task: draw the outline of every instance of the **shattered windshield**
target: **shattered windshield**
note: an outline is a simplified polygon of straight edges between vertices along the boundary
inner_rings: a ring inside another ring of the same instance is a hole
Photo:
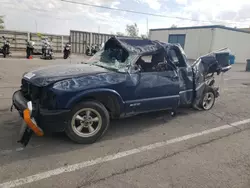
[[[94,56],[87,61],[88,64],[90,64],[102,67],[108,69],[120,72],[125,72],[127,71],[131,61],[131,57],[128,52],[121,48],[105,48],[107,49],[102,48],[101,50],[97,52]]]

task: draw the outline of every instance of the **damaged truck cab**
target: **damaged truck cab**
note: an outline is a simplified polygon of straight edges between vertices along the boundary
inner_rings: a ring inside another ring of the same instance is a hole
[[[230,70],[229,61],[230,50],[225,49],[205,55],[197,59],[193,64],[189,64],[186,56],[180,45],[164,43],[157,41],[112,37],[105,44],[102,49],[95,54],[88,62],[80,64],[60,65],[46,67],[23,74],[21,89],[17,91],[13,94],[13,105],[19,112],[24,121],[22,128],[20,142],[26,146],[33,132],[40,137],[48,132],[59,132],[64,131],[70,139],[78,143],[83,143],[87,144],[95,142],[98,139],[107,131],[111,119],[116,118],[120,118],[152,111],[169,110],[175,115],[176,109],[183,106],[193,107],[200,110],[208,110],[212,108],[215,102],[215,98],[219,96],[219,88],[215,87],[214,73],[218,74]]]

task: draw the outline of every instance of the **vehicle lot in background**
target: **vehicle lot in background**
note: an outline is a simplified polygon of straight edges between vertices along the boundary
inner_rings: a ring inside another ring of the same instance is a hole
[[[60,59],[47,61],[36,59],[32,60],[0,59],[1,64],[0,77],[0,163],[1,167],[0,174],[4,174],[0,179],[0,183],[10,181],[71,164],[77,163],[151,144],[202,131],[250,118],[250,74],[245,72],[245,64],[235,64],[231,70],[224,75],[225,80],[221,95],[212,110],[207,112],[181,109],[175,118],[170,117],[169,113],[161,112],[146,114],[123,120],[112,121],[109,132],[98,142],[91,145],[78,145],[68,140],[66,136],[61,134],[48,135],[42,138],[33,137],[29,145],[25,150],[21,150],[20,146],[16,141],[21,122],[17,112],[10,113],[9,110],[12,94],[20,85],[20,78],[23,73],[37,67],[52,64],[69,63],[70,59],[64,60]],[[245,124],[240,127],[217,132],[142,153],[99,164],[73,172],[63,174],[29,184],[23,185],[23,187],[69,187],[86,186],[92,182],[97,184],[91,187],[128,187],[152,187],[150,183],[156,183],[155,187],[206,187],[234,187],[249,187],[246,175],[242,178],[241,174],[249,174],[248,160],[250,156],[249,139],[249,130],[250,124]],[[73,57],[71,63],[81,62],[82,57]],[[235,181],[227,181],[230,177]],[[213,142],[212,140],[222,138]],[[111,177],[102,182],[107,177]],[[230,136],[227,134],[235,134]]]

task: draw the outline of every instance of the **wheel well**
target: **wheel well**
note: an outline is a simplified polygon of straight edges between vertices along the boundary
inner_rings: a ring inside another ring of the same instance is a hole
[[[117,97],[113,95],[107,94],[103,94],[104,93],[100,94],[96,94],[89,96],[84,97],[80,100],[83,101],[88,101],[92,100],[97,101],[103,104],[108,111],[110,115],[111,118],[116,118],[120,116],[120,106]]]

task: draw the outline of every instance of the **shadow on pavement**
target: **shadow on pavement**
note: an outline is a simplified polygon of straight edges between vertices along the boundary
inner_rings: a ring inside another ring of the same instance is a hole
[[[116,138],[119,138],[138,134],[139,133],[146,132],[153,127],[160,126],[173,120],[179,116],[185,116],[196,111],[188,109],[180,109],[175,117],[171,117],[169,112],[165,111],[156,112],[139,115],[133,117],[127,118],[120,120],[112,120],[109,129],[104,137],[93,144],[96,148],[104,146],[106,141],[113,140],[115,143]],[[28,146],[23,151],[19,152],[12,152],[6,155],[0,154],[0,164],[6,164],[12,162],[16,160],[25,160],[23,159],[38,157],[67,152],[92,146],[93,145],[87,145],[77,144],[68,139],[65,133],[53,133],[43,137],[39,137],[33,136]],[[0,127],[3,136],[0,139],[0,150],[12,149],[17,148],[22,146],[16,142],[17,140],[20,126],[22,121],[17,114],[8,114],[8,118],[1,122]]]

